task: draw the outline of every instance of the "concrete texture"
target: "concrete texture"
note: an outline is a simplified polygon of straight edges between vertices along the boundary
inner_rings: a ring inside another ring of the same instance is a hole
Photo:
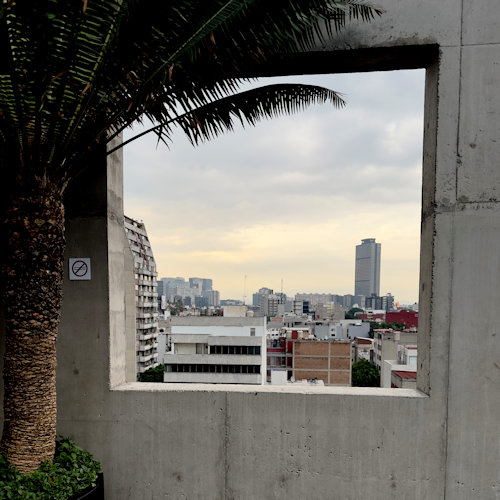
[[[406,390],[321,388],[318,393],[309,388],[190,386],[128,383],[125,283],[120,157],[81,180],[68,215],[68,256],[92,258],[92,281],[64,281],[65,295],[58,351],[58,433],[72,435],[103,462],[107,499],[350,499],[500,499],[500,434],[498,430],[500,366],[500,332],[498,314],[500,273],[499,136],[500,1],[467,2],[462,0],[382,0],[386,15],[371,24],[351,26],[340,39],[329,42],[301,68],[318,72],[427,66],[423,177],[418,379],[418,391]]]

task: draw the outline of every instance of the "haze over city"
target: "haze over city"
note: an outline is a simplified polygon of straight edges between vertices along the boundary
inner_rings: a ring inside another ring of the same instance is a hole
[[[245,291],[248,304],[254,291],[264,286],[280,292],[282,278],[284,293],[310,292],[346,294],[354,292],[354,249],[365,238],[376,238],[382,245],[380,294],[392,293],[398,301],[408,304],[418,300],[419,244],[423,115],[424,70],[378,73],[289,77],[285,81],[314,83],[340,91],[348,104],[341,111],[326,105],[315,106],[304,112],[263,122],[254,127],[240,128],[193,148],[179,131],[168,148],[163,144],[156,145],[156,137],[151,134],[124,147],[124,180],[125,214],[145,222],[160,276],[211,277],[222,298],[242,299]]]

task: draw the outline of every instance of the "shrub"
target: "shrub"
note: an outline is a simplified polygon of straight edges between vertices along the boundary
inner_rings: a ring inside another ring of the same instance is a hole
[[[101,469],[99,462],[95,461],[90,453],[77,446],[71,438],[59,438],[56,448],[56,453],[52,462],[46,461],[34,472],[23,476],[15,467],[10,464],[4,456],[0,454],[0,499],[32,500],[65,500],[74,494],[80,492],[91,485],[95,485],[97,476]]]
[[[139,379],[140,382],[163,382],[163,374],[165,369],[165,365],[161,364],[153,368],[150,368],[144,372],[140,374]]]
[[[352,387],[380,387],[380,376],[378,371],[376,367],[368,361],[364,359],[360,359],[360,360],[352,364]]]

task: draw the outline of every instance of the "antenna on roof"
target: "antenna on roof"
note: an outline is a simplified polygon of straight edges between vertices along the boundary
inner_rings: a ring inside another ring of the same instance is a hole
[[[245,273],[244,277],[244,281],[243,296],[243,305],[246,305],[246,284],[247,276]]]

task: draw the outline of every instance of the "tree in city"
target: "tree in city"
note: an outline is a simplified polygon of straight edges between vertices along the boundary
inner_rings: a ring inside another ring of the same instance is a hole
[[[144,372],[139,375],[139,382],[163,382],[163,376],[165,368],[165,365],[161,364],[157,366],[150,368]]]
[[[351,385],[354,387],[380,387],[380,376],[378,371],[375,365],[364,359],[360,359],[352,365],[352,370]]]
[[[361,308],[355,307],[353,308],[352,308],[348,311],[347,311],[345,315],[345,319],[356,319],[356,313],[361,312],[361,313],[365,311]]]
[[[2,242],[7,254],[1,265],[2,291],[6,334],[4,365],[4,424],[0,450],[23,474],[36,469],[43,460],[53,458],[56,432],[56,339],[61,307],[64,245],[64,193],[68,185],[78,186],[79,174],[87,169],[93,155],[113,152],[123,130],[140,120],[150,121],[159,140],[168,142],[174,126],[181,127],[193,143],[215,137],[239,122],[254,125],[258,120],[299,110],[312,103],[329,103],[339,107],[344,103],[333,90],[303,85],[276,85],[238,92],[247,77],[258,74],[260,68],[297,51],[312,48],[318,39],[331,36],[351,18],[369,21],[381,11],[356,0],[181,0],[166,2],[147,0],[24,0],[0,0],[0,143]]]

